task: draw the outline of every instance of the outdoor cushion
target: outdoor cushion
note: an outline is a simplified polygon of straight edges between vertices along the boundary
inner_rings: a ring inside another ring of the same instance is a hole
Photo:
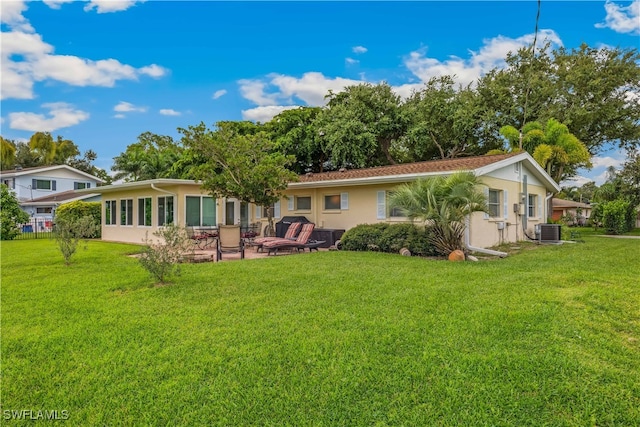
[[[302,224],[299,222],[292,222],[289,226],[285,234],[284,239],[295,240]],[[276,240],[282,238],[274,237],[261,237],[263,238],[258,238],[254,240],[254,244],[259,246],[266,242]]]
[[[277,238],[277,239],[268,241],[263,243],[263,247],[268,249],[270,255],[272,253],[277,253],[278,249],[304,249],[310,238],[313,232],[315,225],[314,223],[306,223],[302,225],[302,228],[297,238],[293,240],[282,238]]]

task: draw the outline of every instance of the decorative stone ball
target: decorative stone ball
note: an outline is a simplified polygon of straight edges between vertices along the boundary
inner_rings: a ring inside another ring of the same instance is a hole
[[[411,256],[411,253],[409,249],[405,248],[401,248],[399,252],[402,256]]]
[[[449,261],[463,261],[465,260],[465,256],[463,251],[459,250],[454,250],[456,251],[451,252],[448,257]]]

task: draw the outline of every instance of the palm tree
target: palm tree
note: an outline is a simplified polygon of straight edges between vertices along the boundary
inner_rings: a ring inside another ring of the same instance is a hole
[[[403,214],[412,220],[422,220],[429,231],[429,241],[441,255],[447,255],[455,250],[465,250],[463,239],[466,227],[465,222],[467,216],[474,212],[487,212],[487,204],[485,195],[478,187],[483,183],[472,172],[459,172],[446,177],[441,176],[418,180],[401,186],[390,195],[389,204],[391,208],[399,208]]]

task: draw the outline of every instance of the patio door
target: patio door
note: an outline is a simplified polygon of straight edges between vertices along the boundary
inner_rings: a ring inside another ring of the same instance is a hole
[[[249,208],[248,203],[240,201],[236,199],[226,199],[225,204],[224,225],[240,225],[245,228],[248,227],[249,221]]]

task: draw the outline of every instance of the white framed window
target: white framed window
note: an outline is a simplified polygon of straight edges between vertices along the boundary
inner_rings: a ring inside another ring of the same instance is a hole
[[[74,190],[89,188],[91,187],[91,183],[87,182],[74,182]]]
[[[295,199],[295,209],[298,210],[303,210],[307,211],[311,210],[311,196],[296,196]]]
[[[48,190],[55,191],[56,189],[56,182],[55,180],[33,179],[32,180],[32,189],[41,190]]]
[[[391,192],[385,191],[377,191],[377,219],[398,218],[407,218],[403,213],[401,208],[389,208],[387,212],[388,198]]]
[[[207,227],[216,226],[216,203],[212,196],[186,196],[186,201],[185,205],[186,211],[186,226]]]
[[[162,197],[158,197],[157,203],[158,221],[158,226],[163,226],[174,223],[174,196],[164,196]]]
[[[146,197],[144,198],[138,198],[138,226],[145,226],[150,227],[152,222],[152,197]]]
[[[488,200],[487,202],[488,206],[489,216],[495,218],[501,216],[501,207],[502,203],[501,196],[502,191],[493,189],[488,189]]]
[[[538,200],[538,196],[535,194],[528,194],[528,216],[529,218],[533,218],[537,216],[538,209],[537,208],[539,202]]]
[[[133,226],[133,199],[121,199],[120,202],[120,225],[127,226]]]
[[[108,200],[106,201],[105,202],[105,225],[116,225],[117,211],[116,204],[116,200]]]
[[[37,207],[36,209],[36,213],[39,214],[52,214],[52,207]]]
[[[327,211],[333,211],[348,210],[348,206],[349,202],[347,192],[343,192],[338,194],[330,194],[324,195],[323,209]]]

